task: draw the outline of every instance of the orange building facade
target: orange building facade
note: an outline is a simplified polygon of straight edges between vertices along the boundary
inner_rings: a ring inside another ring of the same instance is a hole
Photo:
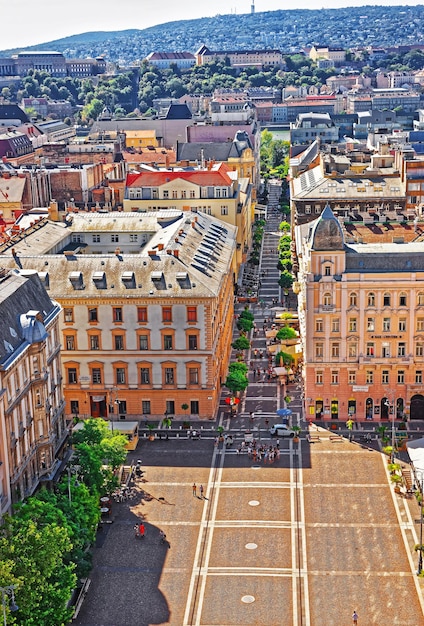
[[[328,205],[318,219],[295,228],[296,246],[299,261],[298,290],[300,328],[303,343],[306,417],[319,420],[346,420],[350,418],[361,421],[424,419],[424,243],[420,241],[397,243],[346,244],[341,226]]]

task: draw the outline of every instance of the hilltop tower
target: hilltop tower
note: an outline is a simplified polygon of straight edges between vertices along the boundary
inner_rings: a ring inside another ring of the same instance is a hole
[[[254,0],[252,0],[251,9],[251,14],[254,14],[255,12],[255,7]]]

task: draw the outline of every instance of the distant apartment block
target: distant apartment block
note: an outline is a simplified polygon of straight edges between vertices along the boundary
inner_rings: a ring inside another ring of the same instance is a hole
[[[44,71],[56,77],[82,77],[105,73],[106,69],[106,61],[102,56],[95,59],[66,59],[62,53],[53,51],[23,51],[9,58],[0,58],[0,76],[26,76],[32,70]]]
[[[194,55],[188,52],[152,52],[146,57],[146,61],[150,64],[162,69],[168,69],[173,65],[181,69],[186,69],[190,68],[196,64],[196,59]]]
[[[195,55],[197,65],[203,65],[215,61],[223,61],[227,59],[232,67],[242,68],[249,67],[253,67],[280,66],[284,65],[283,56],[281,50],[251,50],[225,51],[211,51],[207,46],[203,45],[197,51]]]

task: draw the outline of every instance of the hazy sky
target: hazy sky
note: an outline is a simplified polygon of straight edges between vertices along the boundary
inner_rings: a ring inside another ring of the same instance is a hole
[[[192,18],[208,17],[218,14],[241,13],[250,13],[251,0],[214,0],[210,3],[197,0],[164,0],[160,1],[156,0],[100,0],[72,0],[66,2],[55,0],[14,0],[9,4],[8,0],[0,0],[1,13],[6,14],[6,2],[9,8],[7,12],[11,20],[9,29],[4,23],[0,33],[0,49],[21,47],[47,42],[70,35],[93,31],[103,31],[123,30],[132,28],[141,29],[161,23]],[[293,8],[303,9],[322,8],[334,8],[346,6],[376,5],[412,5],[423,4],[424,0],[407,0],[402,2],[395,0],[297,0],[292,7],[282,0],[255,0],[255,8],[257,12]]]

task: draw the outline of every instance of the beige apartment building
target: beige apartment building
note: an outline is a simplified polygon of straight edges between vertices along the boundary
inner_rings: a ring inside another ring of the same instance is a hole
[[[165,415],[201,419],[213,418],[219,404],[221,386],[226,377],[231,348],[234,290],[236,278],[236,227],[203,213],[186,210],[158,210],[152,212],[70,213],[65,224],[41,221],[0,248],[3,265],[35,270],[63,309],[60,321],[60,341],[62,345],[63,387],[67,417],[99,416],[113,420],[161,419]]]
[[[237,172],[231,170],[226,164],[209,162],[205,168],[177,168],[165,170],[151,170],[127,174],[124,207],[124,212],[148,212],[166,209],[189,211],[210,215],[237,229],[237,240],[236,263],[237,268],[245,261],[251,241],[251,230],[253,210],[252,201],[252,185],[249,178],[239,178]]]
[[[0,517],[11,510],[12,504],[31,495],[41,483],[48,484],[53,480],[59,469],[68,431],[64,415],[65,404],[63,398],[59,324],[60,306],[50,298],[36,272],[19,270],[8,270],[3,267],[0,271],[0,315],[2,322],[0,326],[0,386],[2,390],[0,397]]]

